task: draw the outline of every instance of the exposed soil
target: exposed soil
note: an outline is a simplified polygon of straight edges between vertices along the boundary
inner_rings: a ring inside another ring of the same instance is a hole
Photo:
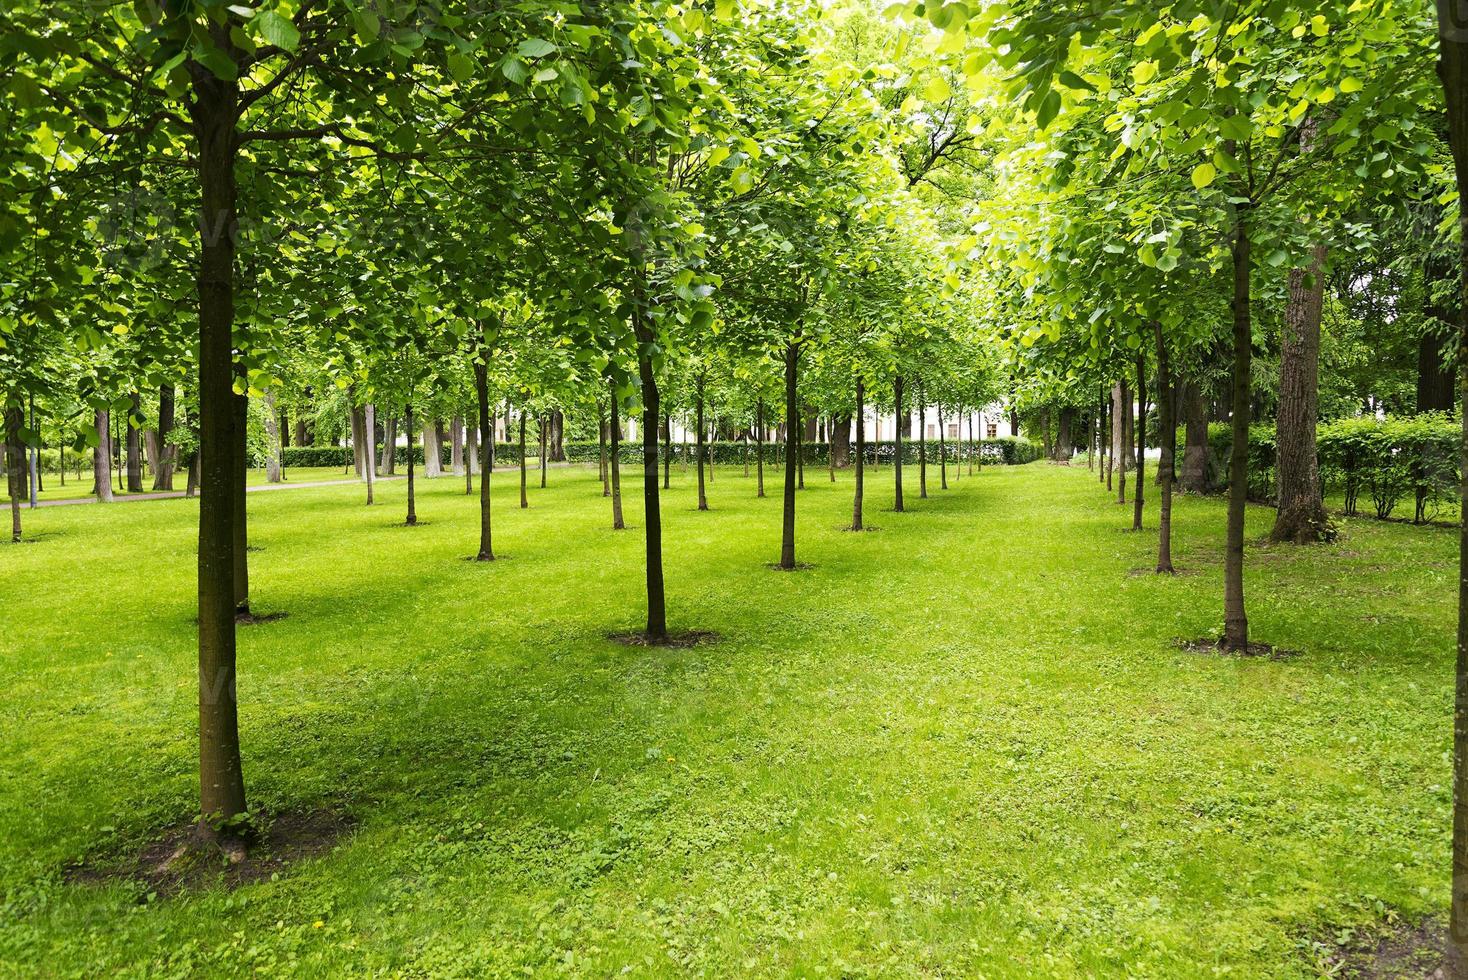
[[[609,634],[608,639],[625,646],[683,648],[688,648],[717,642],[720,638],[719,634],[709,631],[692,630],[670,633],[664,638],[657,640],[652,639],[644,632],[622,633]]]
[[[796,562],[793,568],[786,568],[778,563],[767,563],[766,567],[774,571],[787,572],[791,572],[809,570],[817,567],[812,564],[800,562]]]
[[[856,533],[869,532],[876,532],[882,529],[878,526],[868,524],[860,528],[856,528],[850,525],[841,525],[834,528],[838,531]]]
[[[1329,976],[1364,980],[1444,980],[1446,976],[1445,951],[1447,947],[1447,930],[1444,921],[1430,919],[1416,925],[1400,924],[1372,937],[1359,937],[1345,944],[1328,944],[1325,960]]]
[[[1141,577],[1161,574],[1165,575],[1168,573],[1157,573],[1155,566],[1131,568],[1127,573],[1129,577]],[[1199,570],[1190,567],[1175,566],[1171,574],[1175,577],[1189,577],[1199,575]]]
[[[1250,642],[1246,651],[1226,650],[1223,646],[1221,639],[1203,638],[1194,640],[1177,639],[1175,642],[1179,649],[1196,654],[1226,657],[1255,658],[1279,661],[1292,659],[1301,655],[1299,651],[1280,649],[1268,644]]]
[[[287,618],[289,614],[283,610],[264,614],[246,613],[237,613],[235,619],[236,623],[240,625],[249,625],[266,624],[279,621]]]
[[[138,882],[148,887],[139,900],[148,900],[219,884],[229,889],[267,879],[286,871],[293,863],[329,852],[352,829],[354,822],[343,814],[324,809],[298,813],[264,814],[258,819],[263,829],[242,847],[238,843],[226,846],[197,837],[195,820],[171,827],[137,852],[121,855],[102,855],[66,868],[66,879],[80,883]]]
[[[405,521],[394,523],[388,526],[397,528],[410,527],[424,527],[429,526],[431,522],[423,520],[418,520],[410,524]]]

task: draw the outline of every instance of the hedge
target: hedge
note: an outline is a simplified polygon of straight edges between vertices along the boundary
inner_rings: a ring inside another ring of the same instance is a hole
[[[955,463],[973,459],[985,465],[1020,465],[1038,460],[1042,455],[1042,448],[1024,438],[1002,437],[976,444],[945,442],[948,461]],[[284,447],[281,461],[287,469],[295,467],[347,467],[352,465],[352,449],[340,446]],[[716,441],[707,444],[714,462],[725,465],[740,465],[747,458],[753,464],[756,444],[736,441]],[[599,460],[601,448],[599,442],[565,442],[562,447],[569,462],[594,463]],[[867,460],[889,465],[895,461],[895,442],[889,440],[866,443]],[[802,455],[807,465],[827,465],[828,442],[802,443]],[[641,464],[641,440],[623,440],[619,447],[619,459],[626,464]],[[673,463],[693,462],[696,454],[694,444],[672,444],[670,456]],[[764,461],[775,466],[784,462],[784,443],[771,442],[764,445]],[[518,444],[507,443],[496,446],[495,461],[518,464]],[[916,463],[920,454],[915,440],[903,440],[904,463]],[[930,439],[927,444],[929,462],[939,464],[939,442]],[[414,444],[414,461],[421,464],[424,457],[422,444]],[[450,447],[444,446],[441,464],[446,468],[450,465]],[[399,465],[406,463],[407,451],[398,446],[396,460]],[[527,454],[538,453],[538,445],[527,444]],[[254,465],[263,465],[264,460],[253,460]]]
[[[1322,423],[1317,429],[1317,451],[1324,493],[1343,497],[1345,515],[1356,516],[1361,512],[1363,498],[1376,518],[1388,519],[1404,501],[1412,502],[1414,523],[1422,523],[1457,508],[1459,496],[1459,450],[1461,434],[1459,423],[1443,413],[1424,413],[1416,416],[1360,417]],[[1249,444],[1249,497],[1272,503],[1276,496],[1276,433],[1273,424],[1251,425]],[[1225,422],[1209,424],[1208,446],[1225,485],[1231,450],[1231,429]],[[1179,466],[1184,449],[1179,435]]]

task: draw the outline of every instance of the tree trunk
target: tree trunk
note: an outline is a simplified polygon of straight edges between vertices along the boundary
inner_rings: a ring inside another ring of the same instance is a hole
[[[599,478],[603,487],[603,497],[610,497],[610,480],[607,439],[608,433],[608,423],[598,400],[598,430],[599,452],[598,460],[599,466]]]
[[[464,475],[464,450],[463,437],[464,419],[456,414],[450,421],[450,457],[451,474],[455,476]]]
[[[154,476],[153,489],[157,491],[173,491],[173,477],[178,449],[168,441],[174,428],[176,408],[176,393],[173,385],[164,383],[159,387],[159,410],[156,436],[158,443],[158,455],[154,465]]]
[[[1160,321],[1154,321],[1153,326],[1157,351],[1158,367],[1157,380],[1159,400],[1159,421],[1161,432],[1161,456],[1159,464],[1160,485],[1159,539],[1158,561],[1156,571],[1160,574],[1174,574],[1171,553],[1171,520],[1176,444],[1176,422],[1174,416],[1175,403],[1169,353]]]
[[[796,514],[795,497],[797,472],[796,457],[798,442],[799,414],[797,385],[800,348],[798,342],[787,345],[784,358],[785,366],[785,395],[787,418],[785,446],[786,456],[784,471],[784,484],[780,568],[793,571],[796,567],[795,550],[795,524]]]
[[[487,382],[489,347],[487,326],[481,322],[481,338],[480,355],[473,364],[477,419],[478,446],[481,457],[486,456],[488,451],[486,447],[493,444],[494,437]],[[479,547],[475,557],[477,561],[495,561],[492,543],[491,489],[487,471],[488,463],[487,458],[481,458],[480,467],[486,471],[479,488],[479,510],[480,524]],[[472,478],[461,456],[458,465],[463,466],[466,482],[466,495],[472,489]],[[459,431],[456,417],[454,436],[457,444]],[[472,429],[469,434],[471,443],[475,441]]]
[[[705,426],[704,407],[705,377],[701,372],[696,381],[695,425],[697,432],[697,510],[708,511],[708,507],[705,484]]]
[[[124,420],[127,481],[127,493],[144,493],[140,436],[137,420],[141,414],[141,404],[139,392],[132,392],[130,396],[130,408]]]
[[[365,480],[366,476],[367,460],[371,459],[371,451],[368,447],[368,438],[366,430],[365,415],[363,407],[354,405],[350,409],[350,423],[353,454],[353,465],[357,478]]]
[[[489,454],[492,450],[494,434],[493,427],[493,416],[489,420],[490,427],[487,432],[487,437],[481,441],[479,427],[473,426],[466,427],[465,436],[465,466],[464,471],[466,496],[473,493],[473,476],[480,466],[488,462]]]
[[[916,409],[918,430],[916,434],[919,447],[920,499],[927,499],[926,480],[926,470],[927,460],[926,447],[927,441],[925,415],[926,408],[924,394],[924,387],[920,378],[917,383],[917,400]]]
[[[527,424],[527,413],[522,410],[519,417],[519,435],[518,439],[519,451],[520,497],[520,508],[524,509],[528,508],[527,483],[526,436]]]
[[[1313,250],[1309,269],[1293,268],[1289,274],[1288,295],[1281,340],[1280,388],[1276,425],[1276,468],[1278,499],[1276,519],[1270,537],[1271,542],[1316,543],[1331,537],[1330,523],[1324,507],[1316,446],[1319,360],[1325,245],[1317,245]]]
[[[363,458],[367,492],[366,503],[370,506],[374,504],[374,483],[376,472],[376,428],[375,405],[369,402],[363,409],[363,424],[366,441]]]
[[[384,435],[380,458],[380,474],[387,476],[395,475],[395,469],[397,458],[397,419],[390,415],[385,421],[383,427]]]
[[[198,271],[200,349],[199,372],[201,487],[198,553],[199,726],[201,835],[212,836],[219,822],[240,816],[247,810],[239,744],[236,693],[235,592],[236,509],[233,490],[241,470],[242,434],[236,434],[232,360],[236,223],[235,161],[238,155],[238,82],[219,80],[200,63],[189,61],[194,97],[187,106],[198,142],[196,171],[199,175],[201,248]],[[216,46],[228,53],[235,50],[222,19],[209,28]]]
[[[1185,422],[1185,444],[1181,480],[1184,492],[1205,493],[1210,489],[1207,403],[1200,386],[1195,381],[1186,381],[1183,386],[1183,407]]]
[[[413,526],[417,524],[417,519],[415,505],[415,464],[413,450],[413,411],[411,403],[405,405],[404,416],[404,422],[406,439],[407,469],[407,513],[405,521],[406,526]]]
[[[838,468],[844,468],[851,465],[851,427],[852,417],[845,415],[831,417],[829,428],[829,436],[830,450],[834,466]]]
[[[1460,451],[1460,556],[1453,754],[1453,817],[1451,899],[1448,962],[1451,977],[1458,980],[1468,977],[1468,8],[1459,0],[1437,0],[1440,40],[1438,69],[1444,88],[1460,211],[1459,272],[1460,286],[1457,328],[1458,410],[1462,431]]]
[[[23,408],[17,403],[5,408],[4,416],[5,428],[5,454],[12,523],[12,543],[20,543],[22,539],[21,498],[25,492],[24,461],[21,432],[24,422]]]
[[[765,433],[764,404],[762,397],[757,402],[756,449],[757,497],[762,499],[765,495],[763,467],[763,446]]]
[[[670,412],[664,408],[662,419],[663,443],[662,478],[663,489],[670,489],[670,473],[672,453],[671,425]]]
[[[305,419],[298,414],[293,423],[293,444],[300,447],[306,446],[310,444],[310,437],[307,430],[307,425]]]
[[[540,474],[540,488],[545,489],[547,485],[549,442],[550,437],[549,428],[551,423],[544,412],[539,416],[539,455],[538,459]]]
[[[855,417],[856,433],[855,456],[855,482],[853,512],[853,519],[850,529],[856,531],[864,531],[863,503],[864,487],[864,458],[865,442],[864,419],[864,402],[865,394],[864,381],[859,377],[856,383],[856,406]]]
[[[948,489],[946,461],[946,437],[942,404],[938,402],[936,406],[940,457],[940,487],[944,490]]]
[[[1055,460],[1063,464],[1069,465],[1074,454],[1074,445],[1072,428],[1074,420],[1075,410],[1070,407],[1062,407],[1059,412],[1057,431],[1055,445]]]
[[[1139,347],[1136,359],[1137,397],[1137,419],[1132,427],[1135,441],[1135,454],[1136,486],[1134,496],[1133,530],[1140,531],[1143,527],[1146,425],[1146,393],[1145,358]]]
[[[660,414],[660,398],[650,353],[656,339],[640,313],[633,319],[637,343],[639,376],[643,401],[643,423],[642,427],[646,558],[645,565],[648,604],[646,630],[648,641],[656,643],[667,640],[665,593],[661,545],[661,523],[658,479],[658,452],[657,425]]]
[[[804,426],[801,421],[802,415],[802,409],[798,396],[795,402],[795,420],[794,447],[795,451],[794,464],[797,476],[797,489],[804,490]]]
[[[424,459],[424,473],[426,478],[435,478],[443,475],[442,458],[443,427],[440,419],[435,418],[427,421],[423,429],[422,439]]]
[[[249,585],[246,483],[248,464],[246,449],[248,406],[248,395],[234,395],[234,477],[231,489],[233,504],[233,533],[235,544],[233,556],[234,574],[235,607],[237,616],[248,616],[250,612]]]
[[[557,409],[552,412],[551,429],[551,461],[561,463],[566,461],[564,449],[564,414],[562,410]]]
[[[1248,629],[1245,607],[1243,573],[1245,520],[1248,489],[1248,442],[1251,396],[1252,327],[1251,316],[1251,264],[1247,206],[1238,204],[1233,237],[1233,367],[1231,385],[1232,430],[1225,570],[1225,625],[1223,647],[1230,652],[1247,651]]]
[[[282,462],[281,430],[275,408],[275,395],[268,391],[264,397],[266,439],[267,443],[266,478],[268,483],[279,483],[283,481]]]
[[[894,442],[895,447],[894,462],[895,479],[894,486],[894,511],[904,512],[902,477],[903,449],[902,438],[904,425],[903,404],[903,378],[899,373],[894,380],[894,409],[895,413]]]
[[[1130,434],[1131,396],[1129,389],[1125,382],[1121,382],[1116,387],[1114,396],[1116,400],[1113,433],[1114,442],[1113,453],[1116,461],[1117,479],[1117,504],[1126,503],[1126,479],[1128,451],[1130,447],[1129,438]]]
[[[613,530],[621,530],[625,528],[620,484],[620,466],[619,462],[621,433],[620,408],[615,385],[613,385],[611,391],[610,421],[609,426],[610,448],[609,460],[613,517]]]
[[[113,502],[110,466],[111,454],[111,442],[110,413],[106,410],[98,410],[95,414],[95,428],[100,442],[93,452],[94,490],[99,502]]]

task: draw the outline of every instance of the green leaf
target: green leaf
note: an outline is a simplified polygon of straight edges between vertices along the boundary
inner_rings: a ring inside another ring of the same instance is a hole
[[[517,48],[517,53],[523,57],[530,58],[540,58],[558,51],[557,46],[548,40],[540,38],[529,38],[520,42]]]
[[[450,52],[447,57],[447,65],[450,73],[456,82],[464,82],[473,74],[474,66],[473,60],[459,52]]]
[[[1194,187],[1200,191],[1208,187],[1214,182],[1217,175],[1217,168],[1211,163],[1206,162],[1197,166],[1193,171],[1191,177]]]
[[[262,37],[269,43],[289,52],[294,52],[300,44],[300,34],[294,23],[274,11],[266,11],[258,14],[252,22],[258,29]]]
[[[219,79],[225,81],[232,81],[238,78],[238,65],[222,51],[216,47],[209,45],[196,48],[193,53],[194,60],[206,68]]]

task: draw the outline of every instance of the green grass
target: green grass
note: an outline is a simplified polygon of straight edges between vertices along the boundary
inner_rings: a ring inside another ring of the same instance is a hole
[[[251,495],[255,610],[290,618],[241,630],[241,719],[252,801],[272,809],[335,806],[359,821],[347,843],[268,882],[139,904],[138,887],[66,883],[67,863],[123,855],[190,813],[195,794],[194,501],[50,509],[24,515],[36,542],[0,548],[0,972],[9,975],[612,975],[975,975],[1311,976],[1318,967],[1312,941],[1446,908],[1455,532],[1354,520],[1330,549],[1251,548],[1248,581],[1253,637],[1301,652],[1289,661],[1247,661],[1182,653],[1172,641],[1215,631],[1221,618],[1222,501],[1180,498],[1176,510],[1178,563],[1195,574],[1165,580],[1149,575],[1154,544],[1080,467],[985,470],[921,502],[911,473],[909,514],[890,513],[890,468],[869,483],[870,534],[848,534],[850,474],[833,488],[816,468],[799,500],[801,574],[778,574],[778,478],[763,501],[733,467],[718,472],[707,515],[694,511],[690,476],[679,473],[664,509],[671,626],[718,630],[722,643],[682,650],[625,648],[605,639],[642,621],[641,510],[636,468],[625,471],[630,532],[614,533],[592,472],[558,469],[522,513],[511,473],[496,484],[496,546],[509,560],[472,564],[476,503],[453,477],[422,484],[419,529],[401,528],[404,482],[383,483],[370,509],[356,486]],[[1250,540],[1264,536],[1271,513],[1253,509]]]

